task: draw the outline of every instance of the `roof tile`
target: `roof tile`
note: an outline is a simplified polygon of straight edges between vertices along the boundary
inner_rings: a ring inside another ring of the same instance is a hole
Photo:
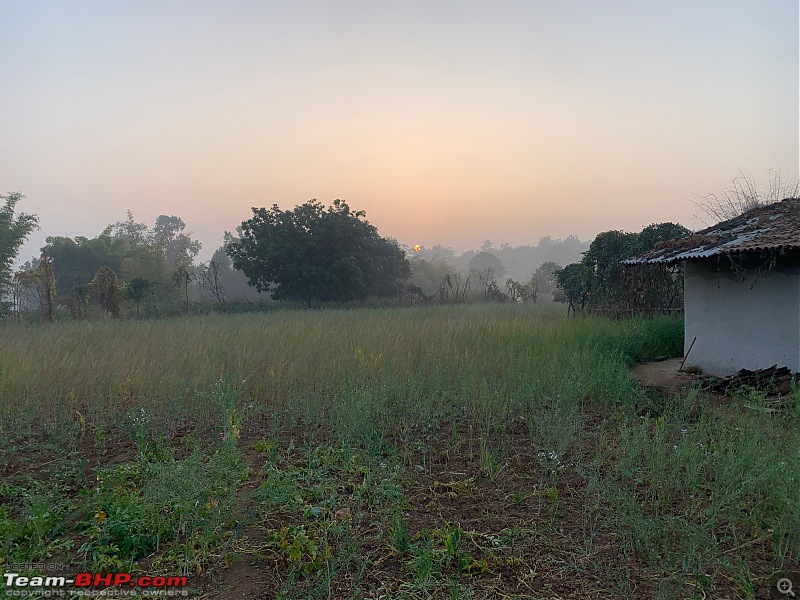
[[[800,248],[800,198],[790,198],[779,202],[755,208],[739,216],[693,234],[687,237],[659,243],[648,253],[625,260],[624,264],[668,263],[723,254]]]

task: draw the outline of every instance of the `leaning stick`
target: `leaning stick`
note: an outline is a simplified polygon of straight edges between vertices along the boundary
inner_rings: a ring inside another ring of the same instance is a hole
[[[679,372],[682,372],[686,361],[688,357],[697,338],[695,335],[686,354],[683,359],[683,360],[679,369]]]

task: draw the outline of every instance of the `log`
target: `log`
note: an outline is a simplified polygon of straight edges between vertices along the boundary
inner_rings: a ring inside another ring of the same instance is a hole
[[[769,396],[777,396],[789,394],[792,388],[792,383],[800,384],[800,374],[792,374],[788,367],[780,367],[773,365],[772,367],[756,370],[741,369],[738,373],[727,377],[705,376],[702,380],[702,388],[722,394],[729,394],[744,387],[748,387],[765,392]]]

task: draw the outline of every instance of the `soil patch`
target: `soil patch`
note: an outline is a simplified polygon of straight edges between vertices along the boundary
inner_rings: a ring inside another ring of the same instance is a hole
[[[679,371],[683,359],[679,357],[656,362],[642,363],[631,369],[631,377],[636,381],[647,387],[658,389],[668,392],[674,392],[690,386],[698,379],[695,375]]]

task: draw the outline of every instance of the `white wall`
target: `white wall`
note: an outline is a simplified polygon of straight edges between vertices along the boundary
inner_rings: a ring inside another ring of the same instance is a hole
[[[724,256],[717,273],[717,258],[685,261],[685,353],[694,337],[698,337],[685,364],[698,366],[706,372],[722,375],[729,375],[743,368],[752,369],[769,367],[775,364],[788,367],[795,372],[800,372],[800,265],[784,266],[777,266],[767,273],[749,273],[743,281],[737,279]]]

